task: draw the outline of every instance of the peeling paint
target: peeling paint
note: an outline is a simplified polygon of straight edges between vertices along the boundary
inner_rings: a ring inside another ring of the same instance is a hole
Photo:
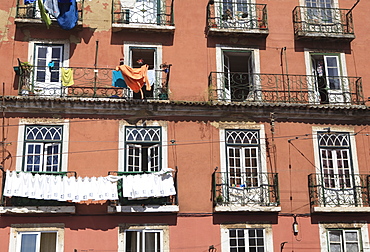
[[[0,31],[0,42],[8,41],[10,40],[8,37],[9,26],[13,25],[12,24],[12,23],[9,19],[14,16],[12,12],[14,12],[14,8],[10,8],[9,11],[1,10],[0,11],[0,27],[2,27],[2,29]]]
[[[255,129],[253,128],[259,129],[261,125],[255,122],[211,122],[210,124],[216,128],[221,129],[229,128],[232,129]]]

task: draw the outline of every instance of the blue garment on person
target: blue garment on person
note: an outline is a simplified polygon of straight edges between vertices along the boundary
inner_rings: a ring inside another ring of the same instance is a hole
[[[127,86],[125,82],[122,74],[121,71],[114,71],[116,70],[112,71],[112,86],[116,87],[127,88]]]
[[[71,0],[71,2],[63,3],[65,2],[60,2],[58,3],[60,14],[57,19],[57,21],[60,27],[65,30],[69,30],[75,27],[78,20],[78,13],[76,0]]]

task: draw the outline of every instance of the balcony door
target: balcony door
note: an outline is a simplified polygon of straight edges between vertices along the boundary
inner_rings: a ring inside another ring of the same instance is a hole
[[[231,203],[244,205],[265,204],[269,203],[269,193],[263,185],[269,184],[261,171],[259,135],[259,131],[255,130],[226,130],[227,158],[227,174],[228,180],[227,185],[227,189],[223,189],[228,192],[228,201]]]
[[[315,91],[317,95],[317,99],[321,104],[330,103],[343,103],[347,101],[347,97],[345,97],[344,88],[344,83],[341,83],[345,80],[341,76],[339,56],[337,55],[315,55],[311,55],[312,72],[314,76]]]
[[[35,47],[34,57],[34,61],[35,69],[34,68],[33,90],[34,94],[40,95],[51,96],[57,96],[61,95],[62,91],[61,79],[60,72],[60,68],[62,67],[63,57],[63,45],[56,45],[36,44]]]
[[[245,28],[249,29],[254,28],[258,28],[257,12],[255,5],[252,5],[252,0],[225,0],[220,2],[215,5],[218,10],[218,17],[220,20],[220,27],[225,28]]]
[[[341,14],[338,8],[335,8],[335,4],[333,0],[306,0],[306,9],[305,18],[307,25],[306,30],[311,32],[328,33],[342,33],[343,31]]]
[[[319,133],[319,145],[321,169],[321,180],[323,187],[322,195],[323,199],[323,203],[327,206],[355,206],[359,199],[356,190],[351,159],[349,137],[349,133]]]
[[[223,93],[222,98],[231,101],[244,101],[251,97],[253,89],[253,72],[254,74],[252,52],[248,51],[244,51],[225,50],[223,53],[223,67],[224,75],[223,84],[221,88]]]

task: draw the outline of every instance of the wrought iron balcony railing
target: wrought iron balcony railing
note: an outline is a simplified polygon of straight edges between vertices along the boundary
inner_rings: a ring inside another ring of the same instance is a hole
[[[323,104],[327,104],[331,103],[335,104],[354,105],[364,104],[364,98],[362,90],[362,83],[360,77],[348,77],[340,76],[320,77],[312,75],[260,74],[254,74],[243,72],[211,72],[209,76],[209,100],[236,102],[258,102],[281,103]]]
[[[119,199],[117,202],[112,202],[113,205],[129,206],[140,205],[158,205],[162,206],[171,205],[178,205],[178,199],[177,194],[172,196],[162,197],[156,197],[158,198],[151,197],[144,199],[130,199],[126,197],[123,197],[122,186],[122,179],[117,182],[118,193]],[[109,175],[123,176],[132,175],[139,175],[145,173],[143,172],[127,172],[111,171],[110,170]],[[177,171],[175,171],[173,175],[175,189],[177,193]]]
[[[140,0],[136,1],[135,5],[130,8],[122,5],[120,0],[113,0],[112,15],[112,20],[113,24],[118,24],[122,25],[127,24],[151,25],[162,26],[174,26],[173,0]]]
[[[2,204],[0,205],[7,207],[17,207],[38,206],[72,206],[75,204],[71,202],[52,200],[35,199],[23,197],[7,197],[3,196],[2,199]],[[44,174],[56,176],[72,176],[76,177],[76,172],[72,171],[67,171],[69,172],[30,172],[33,174]],[[3,185],[6,179],[6,173],[3,173]],[[4,186],[3,188],[2,195],[4,195]]]
[[[293,18],[295,35],[305,37],[325,37],[348,38],[354,38],[354,29],[352,16],[352,12],[350,9],[346,9],[313,7],[307,7],[297,6],[293,11]]]
[[[33,22],[31,21],[41,20],[41,16],[40,11],[38,7],[37,0],[32,3],[24,4],[24,0],[17,0],[16,15],[16,19],[19,19],[24,21]],[[84,0],[77,0],[78,20],[78,21],[82,22],[83,18],[83,16]],[[50,20],[55,20],[55,18],[50,15]]]
[[[225,31],[232,32],[262,33],[268,33],[267,10],[266,4],[253,4],[244,2],[230,1],[216,1],[210,0],[207,6],[207,17],[208,27],[210,31],[221,32]]]
[[[326,174],[319,173],[315,174],[310,174],[308,178],[309,182],[309,188],[310,202],[312,207],[369,207],[369,197],[370,175],[350,174]]]
[[[254,174],[246,172],[234,172],[233,174],[228,172],[214,172],[212,176],[213,192],[213,201],[215,206],[233,205],[240,206],[277,206],[280,204],[278,186],[278,173],[258,173]]]
[[[93,68],[69,67],[73,72],[73,76],[74,84],[70,86],[63,86],[61,78],[61,68],[57,67],[39,66],[25,66],[20,64],[17,71],[18,77],[18,94],[24,96],[41,96],[66,97],[108,98],[137,99],[142,99],[141,94],[134,94],[129,88],[123,87],[114,87],[112,84],[112,73],[113,69],[105,68]],[[161,70],[155,70],[155,76],[151,91],[144,91],[145,99],[168,100],[169,77],[171,64]]]

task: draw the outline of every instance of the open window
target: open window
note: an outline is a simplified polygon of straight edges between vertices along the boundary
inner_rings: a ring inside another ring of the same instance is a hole
[[[253,53],[250,51],[222,50],[222,56],[224,77],[223,82],[221,85],[221,89],[219,89],[221,93],[220,96],[224,99],[232,101],[244,101],[248,99],[253,94],[254,80],[254,70]]]
[[[125,138],[126,148],[125,147],[126,154],[125,156],[126,160],[125,172],[153,172],[161,170],[160,159],[161,161],[161,127],[125,127]]]

